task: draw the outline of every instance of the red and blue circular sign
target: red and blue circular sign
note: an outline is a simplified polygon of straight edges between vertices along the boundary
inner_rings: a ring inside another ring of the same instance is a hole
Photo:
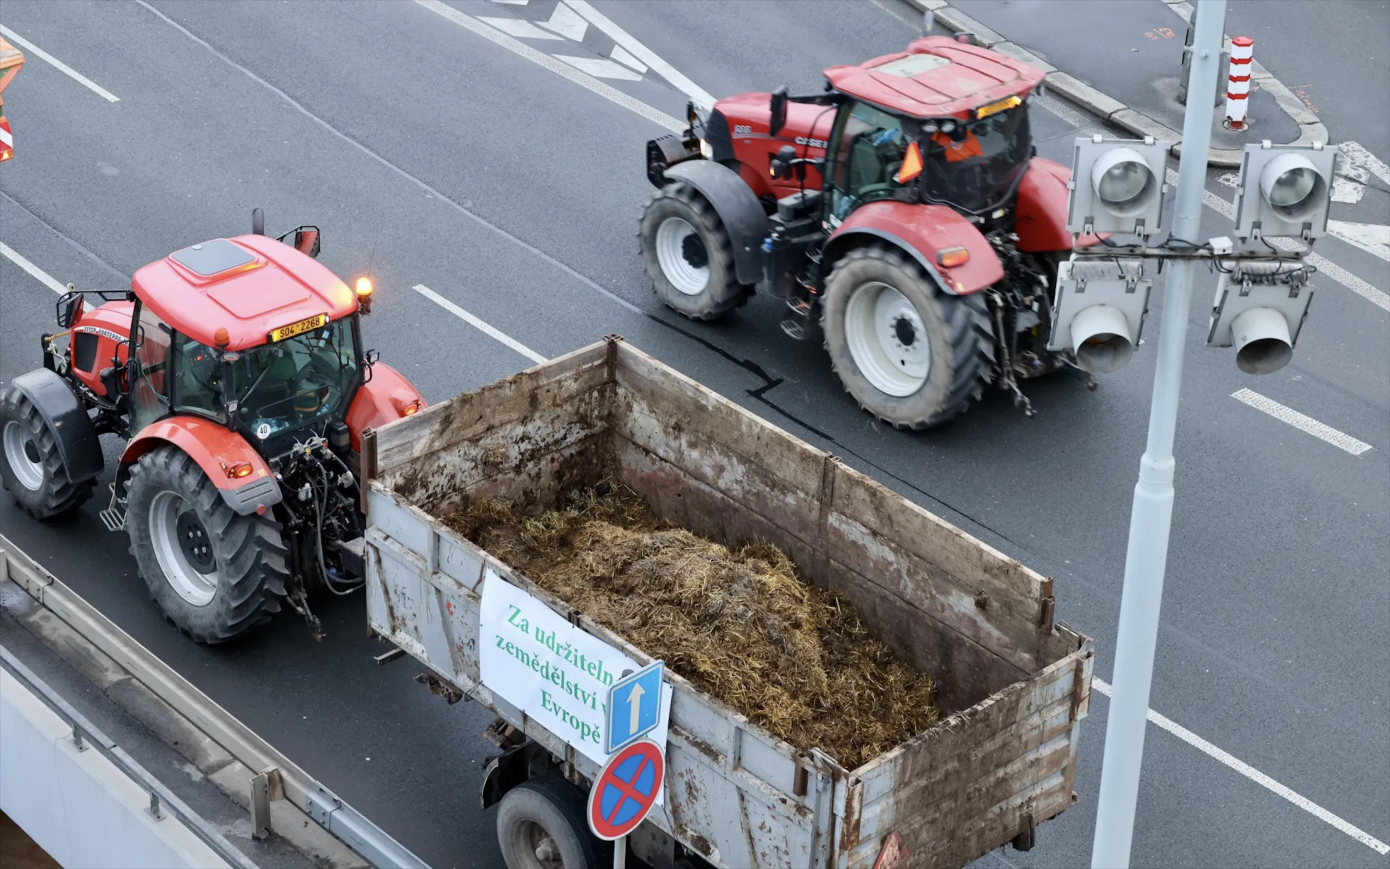
[[[601,839],[612,841],[628,834],[641,824],[655,803],[664,782],[664,759],[661,748],[656,742],[643,738],[615,753],[604,766],[591,789],[586,813],[591,831]]]

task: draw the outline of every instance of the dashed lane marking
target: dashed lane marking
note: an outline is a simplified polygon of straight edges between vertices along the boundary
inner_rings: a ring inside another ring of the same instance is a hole
[[[1244,388],[1230,395],[1235,399],[1343,450],[1357,457],[1372,448],[1370,445],[1270,399],[1249,389]]]

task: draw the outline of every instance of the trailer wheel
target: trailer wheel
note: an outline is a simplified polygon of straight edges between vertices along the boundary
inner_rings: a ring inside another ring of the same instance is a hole
[[[821,321],[832,366],[845,387],[863,409],[898,428],[924,429],[938,426],[960,415],[982,394],[993,373],[993,335],[986,303],[978,295],[950,296],[939,290],[921,268],[896,248],[870,246],[853,249],[836,263],[826,284]]]
[[[718,319],[748,301],[754,288],[739,283],[736,276],[732,244],[729,235],[712,206],[689,185],[673,181],[656,192],[646,206],[640,221],[640,250],[645,269],[657,294],[665,304],[690,319],[705,321]]]
[[[92,497],[96,480],[71,482],[59,448],[57,436],[29,398],[17,388],[9,387],[0,392],[0,481],[11,493],[22,510],[37,519],[46,520],[68,514]]]
[[[497,817],[497,832],[500,848],[508,869],[606,869],[611,863],[611,845],[593,836],[584,817],[586,806],[585,795],[576,787],[555,775],[543,775],[528,780],[508,791],[501,801]]]
[[[136,561],[153,599],[169,620],[197,642],[213,644],[233,639],[280,610],[279,598],[287,594],[288,555],[279,524],[268,516],[238,514],[229,507],[202,469],[187,454],[174,447],[161,447],[143,455],[131,469],[127,485],[126,526]]]

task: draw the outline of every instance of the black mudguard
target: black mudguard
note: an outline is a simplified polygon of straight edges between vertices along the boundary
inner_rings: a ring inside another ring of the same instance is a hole
[[[104,470],[104,460],[99,442],[99,437],[84,406],[63,378],[53,371],[43,367],[14,378],[12,385],[29,399],[55,435],[63,463],[70,480],[75,483],[93,479]]]
[[[761,246],[768,235],[768,219],[763,207],[751,189],[737,173],[718,163],[702,159],[681,162],[664,170],[667,180],[687,183],[701,194],[715,210],[729,235],[734,254],[736,277],[741,284],[756,285],[763,277]]]

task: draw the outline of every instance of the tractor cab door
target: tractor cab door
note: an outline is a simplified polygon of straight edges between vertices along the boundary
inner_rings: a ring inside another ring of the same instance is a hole
[[[169,382],[168,373],[173,334],[171,328],[156,314],[142,303],[136,302],[131,333],[134,346],[129,378],[130,390],[131,433],[137,434],[149,425],[170,413]]]
[[[827,160],[826,190],[827,218],[832,225],[838,225],[853,209],[866,202],[893,197],[895,192],[905,186],[896,180],[908,150],[909,139],[901,119],[862,102],[848,102],[841,110],[830,138]]]

